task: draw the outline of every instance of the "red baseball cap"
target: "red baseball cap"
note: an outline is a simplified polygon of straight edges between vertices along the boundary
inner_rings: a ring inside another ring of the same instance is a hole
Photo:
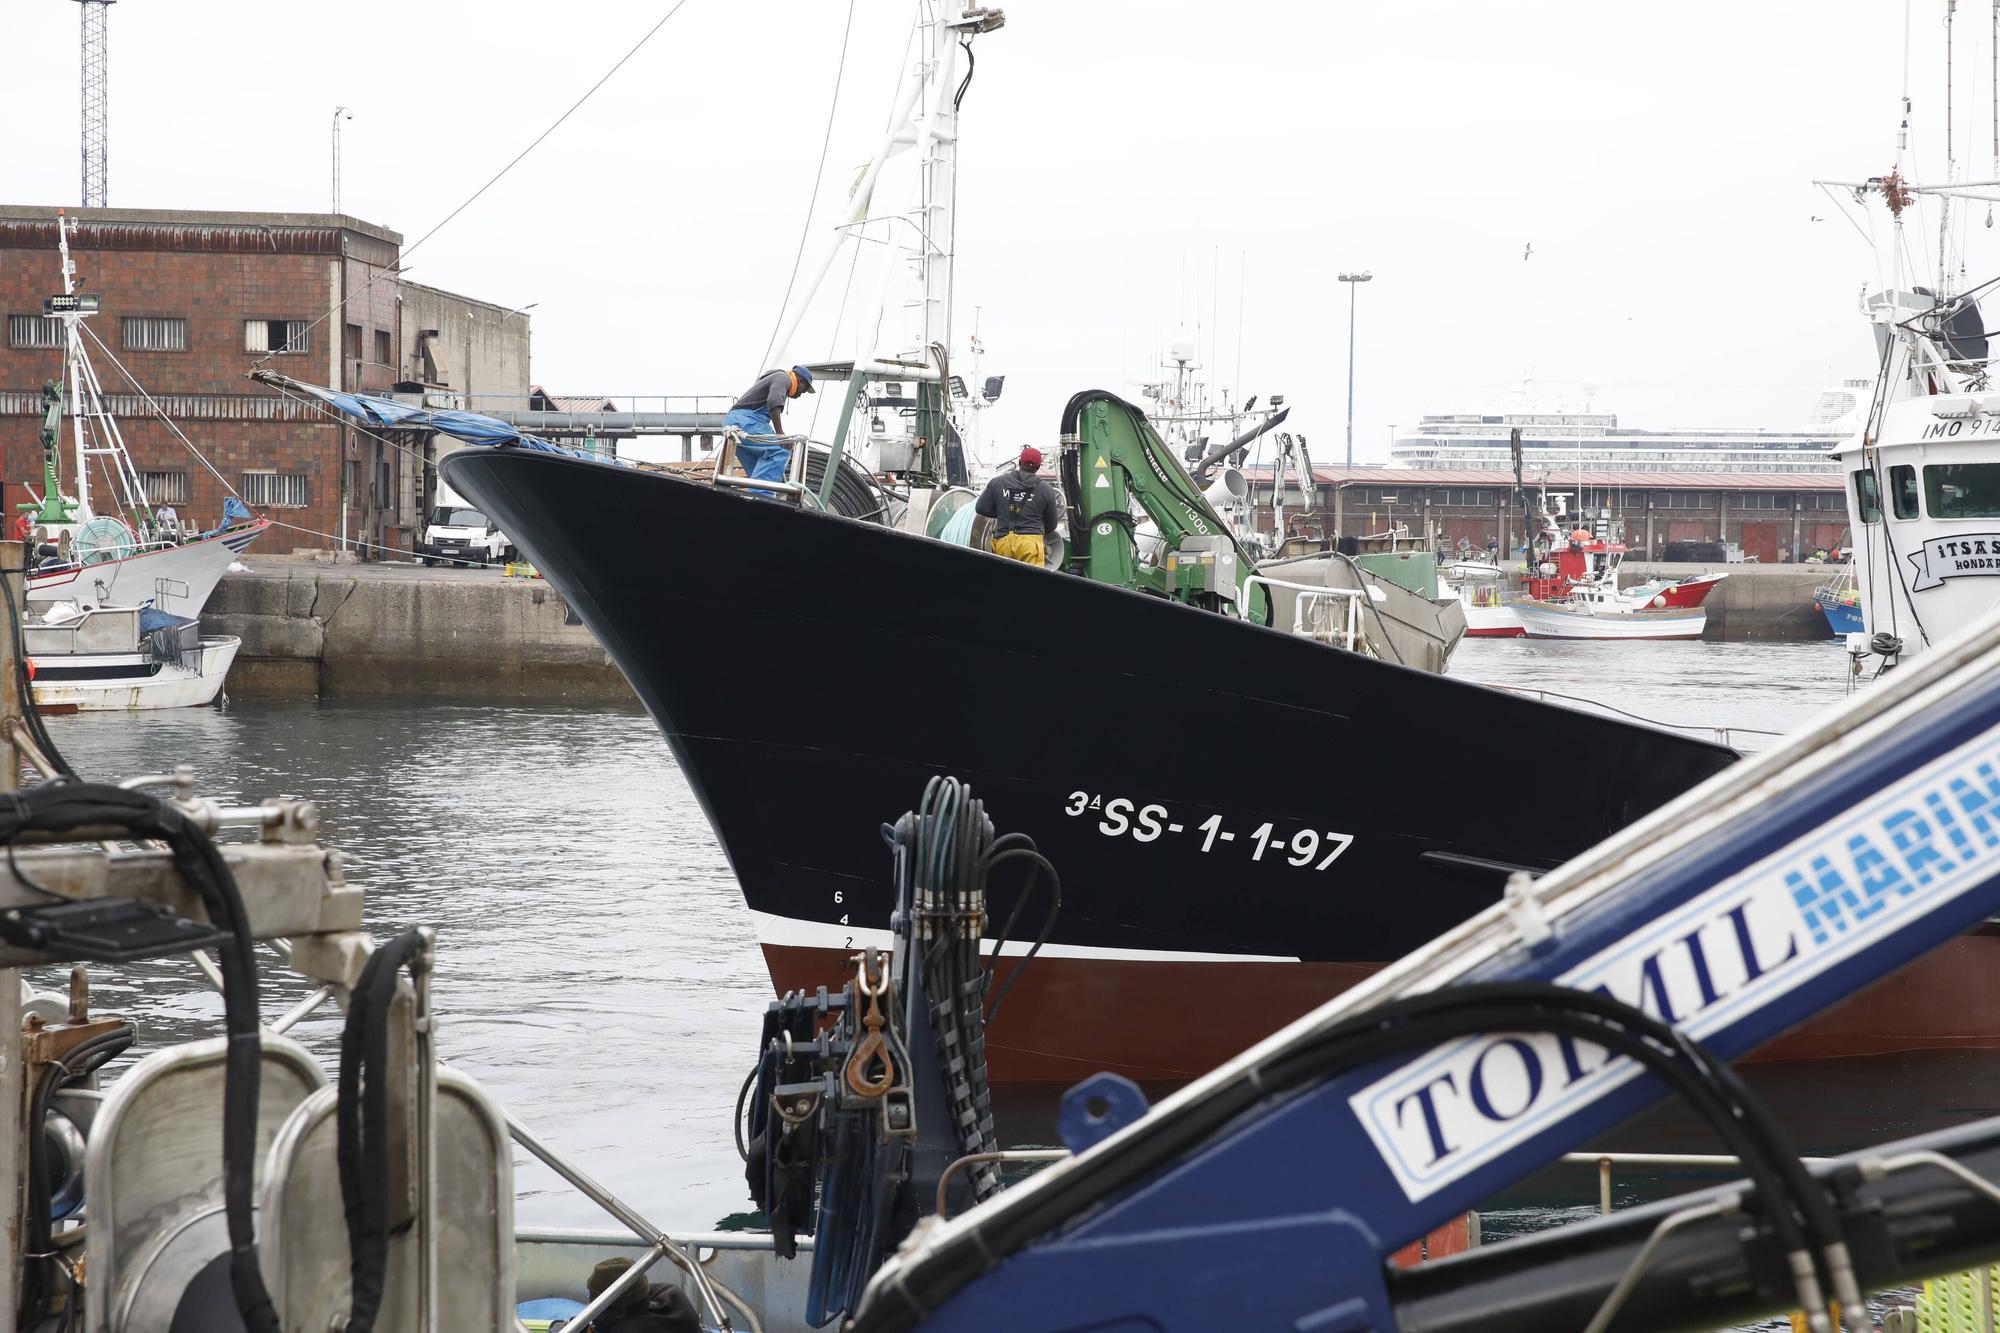
[[[1038,468],[1043,461],[1041,452],[1033,446],[1027,446],[1022,451],[1019,457],[1019,463],[1024,466]]]

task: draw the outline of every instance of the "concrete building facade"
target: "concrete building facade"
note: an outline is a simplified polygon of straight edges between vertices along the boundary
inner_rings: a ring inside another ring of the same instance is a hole
[[[1608,521],[1637,558],[1660,558],[1669,542],[1734,543],[1746,558],[1773,564],[1801,560],[1815,551],[1846,547],[1849,538],[1843,476],[1838,473],[1653,473],[1605,470],[1530,480],[1531,486],[1569,497],[1569,511]],[[1491,542],[1508,551],[1521,541],[1524,527],[1511,473],[1497,470],[1427,470],[1391,467],[1315,468],[1316,508],[1308,514],[1296,477],[1288,477],[1284,498],[1286,527],[1293,533],[1361,537],[1399,525],[1440,549],[1456,549],[1461,541],[1481,551]],[[1270,467],[1247,469],[1257,527],[1269,533],[1275,528]]]
[[[399,233],[343,215],[70,208],[71,250],[81,291],[98,296],[100,312],[86,322],[90,357],[151,498],[202,524],[216,520],[229,493],[282,524],[271,548],[348,546],[365,558],[408,550],[421,522],[422,457],[405,442],[359,429],[328,410],[247,378],[258,367],[305,382],[359,392],[510,393],[526,404],[529,339],[526,316],[401,280]],[[40,385],[63,373],[59,324],[42,316],[43,299],[61,290],[55,208],[0,205],[0,309],[8,323],[0,348],[0,479],[8,512],[40,487]]]

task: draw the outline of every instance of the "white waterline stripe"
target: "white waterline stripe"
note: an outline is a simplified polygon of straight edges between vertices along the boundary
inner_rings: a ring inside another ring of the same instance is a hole
[[[782,917],[752,910],[759,944],[787,947],[854,949],[869,947],[888,949],[894,941],[887,929],[854,927]],[[1302,960],[1293,956],[1063,945],[1045,944],[1036,957],[1163,963],[1200,962],[1294,964]],[[1032,940],[1009,940],[1001,956],[1013,957],[1025,954]],[[981,953],[992,955],[994,941],[982,940]]]

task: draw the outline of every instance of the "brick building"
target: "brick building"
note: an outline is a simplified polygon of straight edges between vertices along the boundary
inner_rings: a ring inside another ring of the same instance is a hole
[[[1726,542],[1740,546],[1745,557],[1768,563],[1797,560],[1814,551],[1848,545],[1848,521],[1841,473],[1699,473],[1604,470],[1562,473],[1530,484],[1570,496],[1569,511],[1609,520],[1635,554],[1656,557],[1669,541]],[[1520,542],[1523,528],[1511,473],[1497,470],[1428,470],[1393,467],[1314,468],[1319,510],[1301,519],[1302,496],[1295,478],[1288,477],[1284,500],[1287,524],[1297,531],[1300,521],[1329,536],[1363,536],[1399,525],[1443,548],[1457,547],[1461,538],[1482,551],[1490,540],[1509,550]],[[1273,530],[1271,468],[1247,468],[1257,527]]]
[[[70,208],[72,254],[81,291],[99,296],[100,311],[85,323],[91,359],[151,498],[203,523],[219,517],[227,485],[255,509],[286,525],[268,540],[272,549],[350,545],[364,556],[410,548],[430,485],[410,440],[376,436],[246,378],[258,366],[306,382],[371,393],[416,393],[498,406],[526,406],[529,338],[526,315],[401,280],[400,234],[347,216]],[[63,371],[59,324],[41,315],[43,298],[61,290],[55,207],[0,206],[0,310],[8,321],[0,352],[0,474],[8,513],[40,482],[40,385]],[[198,459],[146,402],[150,395],[201,453]]]

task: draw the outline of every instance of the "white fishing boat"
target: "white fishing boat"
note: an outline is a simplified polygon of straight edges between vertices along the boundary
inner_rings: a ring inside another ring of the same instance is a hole
[[[1482,638],[1522,638],[1526,631],[1512,604],[1507,601],[1505,591],[1497,585],[1487,584],[1455,587],[1446,583],[1447,594],[1459,600],[1465,620],[1467,637]]]
[[[1567,605],[1526,601],[1509,608],[1521,625],[1524,636],[1532,639],[1633,640],[1698,639],[1706,626],[1706,613],[1701,609],[1632,610],[1609,605],[1596,605],[1586,598]]]
[[[1863,629],[1848,636],[1858,661],[1874,657],[1886,668],[1932,648],[2000,605],[2000,395],[1988,387],[1994,359],[1975,296],[1993,285],[1989,282],[1954,296],[1934,296],[1922,288],[1898,285],[1866,297],[1863,308],[1885,346],[1886,372],[1866,429],[1835,455],[1848,473],[1847,498],[1854,535],[1852,568]],[[1913,188],[1887,179],[1858,188],[1893,198],[1908,198]],[[1892,207],[1900,231],[1902,208]]]
[[[183,617],[197,616],[230,565],[272,525],[232,497],[225,504],[221,523],[208,531],[184,522],[174,509],[150,503],[88,354],[83,322],[99,309],[96,295],[77,293],[68,243],[69,220],[57,215],[63,293],[44,301],[45,313],[63,324],[63,378],[44,384],[41,447],[44,476],[41,498],[25,516],[33,531],[25,598],[31,607],[66,602],[89,607],[151,607]],[[74,493],[62,494],[61,427],[66,415],[72,427]],[[113,510],[95,509],[91,484],[92,461],[117,491]]]
[[[242,642],[236,636],[203,636],[198,621],[146,608],[81,608],[62,602],[40,614],[32,612],[24,627],[35,705],[43,712],[132,711],[208,705],[216,699]]]

